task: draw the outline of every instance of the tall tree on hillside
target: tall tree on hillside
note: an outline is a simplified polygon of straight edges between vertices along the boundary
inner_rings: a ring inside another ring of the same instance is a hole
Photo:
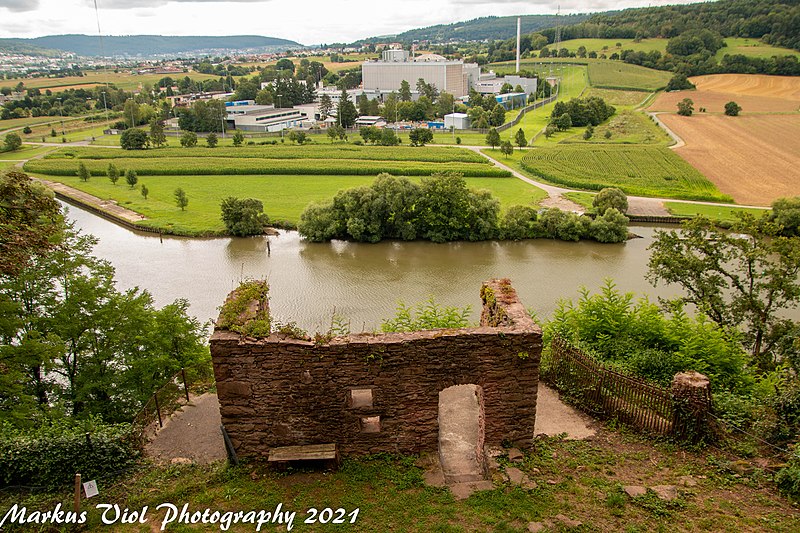
[[[333,108],[333,104],[331,99],[329,95],[323,94],[320,98],[320,103],[319,108],[322,121],[326,119],[331,115]]]

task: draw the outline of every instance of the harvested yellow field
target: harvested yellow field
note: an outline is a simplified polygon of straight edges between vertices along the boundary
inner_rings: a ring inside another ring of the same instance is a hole
[[[764,96],[791,100],[800,102],[800,78],[789,76],[777,76],[750,74],[715,74],[689,78],[696,86],[698,91],[706,91],[721,92],[742,95]]]
[[[800,78],[796,77],[757,75],[727,74],[719,74],[694,77],[690,79],[696,86],[696,90],[660,93],[648,110],[652,111],[677,112],[677,103],[686,98],[692,99],[696,111],[703,107],[710,113],[723,113],[726,102],[735,101],[742,107],[742,113],[778,113],[795,112],[800,110]]]
[[[767,115],[730,117],[718,115],[696,115],[689,117],[667,114],[658,117],[686,142],[685,146],[676,149],[677,153],[714,183],[721,192],[730,195],[737,203],[752,205],[768,205],[777,198],[800,195],[800,115]]]

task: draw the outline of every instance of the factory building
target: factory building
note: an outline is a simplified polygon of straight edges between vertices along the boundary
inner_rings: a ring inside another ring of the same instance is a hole
[[[377,93],[388,93],[399,90],[402,81],[406,80],[414,91],[418,79],[422,79],[427,83],[434,85],[440,92],[447,92],[458,98],[468,95],[470,89],[479,79],[480,69],[477,64],[464,62],[460,60],[449,60],[438,54],[425,54],[412,58],[406,50],[384,50],[380,60],[367,61],[362,64],[362,86],[365,91],[373,91]]]

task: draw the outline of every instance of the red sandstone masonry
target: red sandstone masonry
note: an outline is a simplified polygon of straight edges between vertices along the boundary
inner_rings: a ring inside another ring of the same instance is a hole
[[[541,330],[531,321],[508,280],[492,280],[483,284],[484,307],[480,327],[407,333],[365,334],[338,337],[322,345],[274,334],[264,339],[250,339],[229,331],[216,329],[211,339],[211,350],[223,423],[239,456],[266,457],[272,447],[312,444],[337,443],[342,456],[383,452],[414,453],[438,450],[438,392],[455,384],[477,384],[483,391],[486,445],[496,446],[506,442],[527,447],[533,438],[541,349]],[[372,389],[372,407],[348,407],[350,389]],[[362,432],[362,417],[380,416],[380,433]],[[490,328],[492,322],[504,325]]]

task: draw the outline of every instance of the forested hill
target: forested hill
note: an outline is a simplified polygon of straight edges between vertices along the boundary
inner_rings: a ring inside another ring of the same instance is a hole
[[[635,8],[612,13],[604,13],[593,15],[584,22],[564,28],[561,33],[561,40],[580,38],[599,38],[674,37],[688,30],[708,30],[719,33],[724,37],[745,37],[761,39],[768,44],[800,50],[800,2],[796,0],[721,0],[716,2],[647,8]],[[543,32],[552,43],[555,30],[551,28]]]
[[[103,37],[102,48],[99,36],[79,35],[78,34],[47,36],[29,39],[0,39],[0,50],[6,44],[18,46],[26,44],[35,47],[72,52],[82,56],[137,56],[176,55],[228,50],[261,50],[269,52],[289,49],[302,46],[298,43],[289,40],[262,36],[168,36],[153,35],[109,36]]]
[[[450,24],[443,24],[410,30],[391,37],[400,42],[411,42],[415,40],[427,40],[437,42],[444,42],[452,40],[471,41],[505,39],[516,36],[517,16],[509,16],[503,17],[491,16]],[[587,19],[590,14],[578,14],[574,15],[563,15],[559,17],[552,15],[522,15],[521,28],[523,34],[536,32],[549,27],[577,24]],[[385,36],[366,39],[358,42],[376,42],[386,40]]]

